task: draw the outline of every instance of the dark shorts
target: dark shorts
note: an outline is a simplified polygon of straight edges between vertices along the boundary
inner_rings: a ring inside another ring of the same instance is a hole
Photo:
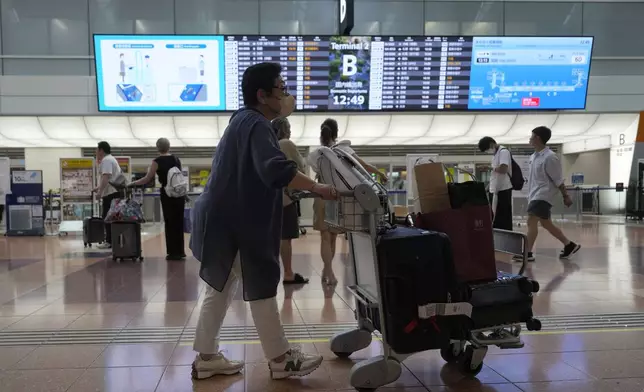
[[[538,200],[533,200],[528,205],[527,211],[529,215],[532,215],[542,219],[551,219],[551,211],[552,205],[546,201]]]
[[[282,229],[281,240],[287,240],[299,238],[300,234],[298,212],[296,203],[291,203],[290,205],[283,207],[283,216]]]

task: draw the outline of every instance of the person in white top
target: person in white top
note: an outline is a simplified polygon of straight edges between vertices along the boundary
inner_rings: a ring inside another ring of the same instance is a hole
[[[493,138],[486,136],[480,140],[478,146],[481,152],[488,152],[493,154],[492,163],[492,170],[489,187],[489,191],[493,196],[492,205],[492,209],[494,216],[493,227],[505,230],[512,230],[513,226],[512,201],[512,194],[513,186],[511,181],[512,171],[512,160],[511,155],[508,149],[498,144]]]
[[[337,236],[340,232],[334,228],[330,227],[325,221],[325,201],[316,198],[314,201],[314,215],[313,228],[321,233],[321,257],[324,264],[322,274],[322,283],[326,285],[333,285],[337,284],[337,279],[333,271],[332,262],[335,255]],[[367,163],[359,157],[351,147],[351,142],[347,140],[337,142],[338,134],[338,125],[336,120],[329,118],[322,123],[321,128],[320,142],[322,146],[339,148],[356,159],[362,165],[366,171],[379,177],[382,182],[386,183],[388,180],[387,176],[372,165]],[[312,168],[314,172],[318,173],[317,162],[313,159],[316,154],[309,154],[308,164]]]
[[[120,197],[120,193],[108,182],[116,180],[121,173],[121,169],[116,159],[111,154],[111,147],[107,141],[100,141],[98,145],[96,153],[97,162],[99,162],[99,180],[98,187],[94,188],[95,193],[102,198],[102,218],[105,219],[110,208],[112,200]],[[111,248],[112,239],[111,236],[111,224],[105,223],[106,237],[106,241],[98,246],[102,248]]]
[[[538,224],[545,228],[548,232],[562,243],[564,247],[559,256],[562,259],[567,259],[579,251],[581,246],[569,240],[559,228],[555,226],[551,219],[551,210],[554,199],[560,194],[566,207],[570,207],[573,203],[571,198],[567,192],[563,177],[561,164],[556,154],[546,146],[551,137],[551,130],[547,127],[541,126],[533,129],[530,143],[535,149],[535,153],[531,156],[528,183],[528,244],[528,261],[535,261],[532,250],[538,235]]]

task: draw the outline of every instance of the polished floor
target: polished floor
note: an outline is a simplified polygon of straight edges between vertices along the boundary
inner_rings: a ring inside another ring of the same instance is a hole
[[[74,392],[195,391],[274,392],[303,391],[351,391],[347,376],[354,362],[379,354],[381,348],[376,340],[371,347],[353,355],[350,361],[335,359],[326,342],[329,335],[354,324],[351,296],[341,283],[336,289],[324,289],[320,282],[319,235],[312,233],[295,242],[295,270],[311,278],[311,283],[301,288],[280,289],[279,298],[282,318],[290,340],[325,356],[322,368],[305,378],[271,382],[247,305],[237,296],[225,321],[224,347],[228,356],[247,361],[243,374],[196,382],[190,378],[190,364],[195,357],[190,344],[205,286],[198,277],[198,264],[193,258],[183,262],[165,262],[163,236],[157,227],[147,227],[144,236],[145,262],[114,264],[104,251],[84,249],[79,237],[0,238],[0,391],[14,392],[67,391]],[[525,348],[518,350],[491,349],[478,378],[464,377],[459,370],[444,364],[437,352],[419,353],[405,361],[401,379],[381,391],[461,391],[644,392],[644,227],[613,221],[587,219],[581,223],[565,223],[566,233],[584,246],[573,261],[563,264],[556,259],[560,246],[543,231],[539,237],[536,262],[526,272],[540,282],[542,289],[535,300],[534,313],[544,316],[544,331],[524,334]],[[353,276],[344,256],[338,256],[334,266],[342,283]],[[339,253],[345,254],[347,245],[343,241],[337,245]],[[506,270],[518,267],[501,261],[499,267]]]

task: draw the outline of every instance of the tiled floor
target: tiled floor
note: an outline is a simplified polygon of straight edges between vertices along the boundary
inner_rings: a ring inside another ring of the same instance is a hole
[[[347,361],[335,359],[324,340],[318,337],[298,339],[305,349],[321,353],[325,359],[321,369],[304,378],[277,382],[271,381],[259,344],[246,335],[224,345],[228,356],[247,361],[243,374],[193,383],[190,377],[190,364],[195,356],[187,337],[197,321],[204,285],[198,277],[198,264],[193,258],[185,262],[166,262],[163,257],[163,239],[156,228],[149,228],[144,243],[145,262],[115,264],[102,251],[84,250],[79,237],[0,238],[0,390],[11,392],[68,391],[72,392],[207,391],[287,392],[292,391],[350,391],[348,371],[355,362],[378,354],[381,346],[376,342]],[[552,330],[524,335],[524,349],[507,351],[491,349],[482,372],[475,378],[466,377],[455,368],[445,364],[436,351],[418,354],[405,361],[402,378],[382,391],[422,391],[629,392],[644,391],[644,326],[618,331],[610,327],[583,331]],[[526,272],[540,282],[542,289],[535,301],[534,311],[541,316],[644,312],[644,227],[590,221],[566,225],[567,232],[584,246],[576,258],[566,265],[555,259],[560,246],[543,232],[537,248],[538,261]],[[304,288],[279,290],[279,302],[283,321],[292,331],[305,330],[307,325],[318,324],[337,325],[353,322],[351,294],[340,284],[335,290],[324,289],[320,282],[319,235],[312,233],[294,243],[296,271],[313,278]],[[252,330],[254,324],[248,308],[238,294],[224,323],[231,330]],[[352,274],[344,256],[336,258],[336,271],[342,281],[348,281]],[[337,247],[340,253],[347,252],[344,241]],[[501,262],[499,268],[517,268]]]

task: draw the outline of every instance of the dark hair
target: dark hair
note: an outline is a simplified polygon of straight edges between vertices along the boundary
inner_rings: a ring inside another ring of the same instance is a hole
[[[532,133],[540,138],[543,144],[545,145],[551,138],[552,131],[547,127],[545,126],[540,126],[534,129],[533,129]]]
[[[337,139],[338,135],[338,124],[336,120],[331,118],[327,118],[321,125],[321,136],[320,134],[321,143],[325,146],[329,146]]]
[[[272,91],[276,86],[276,81],[280,76],[282,69],[281,65],[274,63],[263,62],[265,63],[259,63],[249,67],[245,70],[242,79],[242,89],[244,104],[247,106],[257,106],[258,104],[257,91],[263,90],[270,95]]]
[[[488,136],[481,138],[478,143],[478,147],[481,152],[485,152],[485,151],[489,150],[492,144],[496,144],[496,141],[492,138]]]
[[[290,125],[290,124],[287,118],[283,117],[279,117],[274,119],[271,123],[274,130],[277,136],[278,140],[281,140],[286,138],[287,130]]]
[[[111,147],[109,143],[105,141],[102,141],[98,143],[98,150],[100,150],[104,152],[106,154],[111,154]]]

